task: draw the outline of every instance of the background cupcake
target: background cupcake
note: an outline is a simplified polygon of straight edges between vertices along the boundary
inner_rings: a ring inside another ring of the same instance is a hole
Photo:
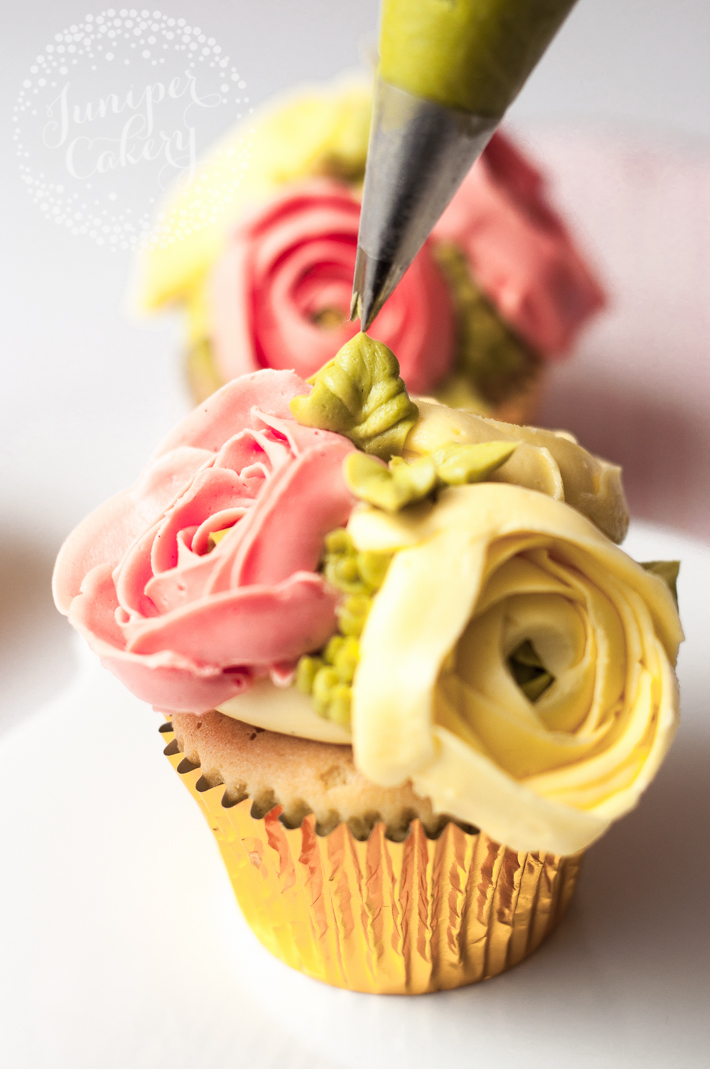
[[[370,88],[362,81],[344,80],[278,101],[225,138],[199,169],[191,186],[166,204],[166,215],[176,222],[164,229],[142,265],[140,301],[151,310],[174,302],[187,308],[188,370],[192,393],[199,400],[236,375],[260,367],[290,367],[310,376],[359,329],[348,318],[371,105]],[[567,355],[584,323],[605,304],[603,290],[547,196],[543,178],[507,136],[497,133],[372,327],[372,335],[396,349],[407,386],[415,393],[432,394],[449,403],[520,422],[531,418],[546,361]],[[248,165],[241,171],[236,158],[246,152]]]

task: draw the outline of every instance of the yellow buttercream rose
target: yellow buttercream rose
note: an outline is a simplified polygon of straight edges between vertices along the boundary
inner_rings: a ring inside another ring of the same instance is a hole
[[[484,483],[445,489],[435,504],[419,505],[394,515],[361,505],[347,527],[358,549],[396,552],[365,625],[353,689],[352,730],[356,764],[373,782],[391,786],[411,779],[418,793],[431,797],[436,808],[475,825],[512,849],[571,854],[589,845],[616,819],[633,808],[658,768],[676,729],[679,696],[673,667],[682,633],[673,597],[661,578],[646,572],[568,503],[515,484]],[[532,664],[544,683],[540,696],[516,682],[516,655]]]
[[[420,417],[406,438],[404,454],[408,458],[433,453],[448,445],[474,444],[491,441],[519,443],[512,457],[490,477],[494,480],[520,485],[566,502],[587,516],[614,542],[621,542],[627,533],[629,516],[621,479],[621,468],[590,453],[578,444],[572,434],[503,422],[437,403],[416,399]]]

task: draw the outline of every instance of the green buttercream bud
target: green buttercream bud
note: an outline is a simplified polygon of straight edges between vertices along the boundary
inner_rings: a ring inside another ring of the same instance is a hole
[[[325,577],[330,584],[345,593],[366,593],[367,589],[360,576],[357,561],[357,554],[352,540],[345,529],[337,529],[327,535],[325,540],[326,550],[323,566]]]
[[[372,551],[364,551],[357,554],[358,568],[361,576],[366,585],[372,592],[376,592],[381,587],[393,555]]]
[[[355,547],[351,537],[345,528],[337,528],[325,535],[325,547],[327,552],[331,554],[343,554],[355,552]]]
[[[350,728],[351,716],[351,688],[346,684],[341,684],[332,689],[328,712],[328,718],[346,728]]]
[[[338,629],[317,656],[305,655],[298,660],[294,683],[301,692],[311,695],[317,714],[349,728],[352,695],[351,687],[359,661],[359,639],[372,603],[372,595],[380,588],[393,555],[371,551],[357,552],[350,536],[344,528],[339,528],[326,534],[323,569],[329,582],[346,595],[336,610]]]
[[[359,643],[357,639],[353,637],[348,637],[342,641],[334,658],[333,664],[341,681],[346,684],[352,683],[359,659]]]
[[[418,418],[418,409],[409,398],[399,372],[398,360],[387,346],[360,332],[341,348],[334,359],[324,366],[313,379],[313,389],[310,395],[294,397],[290,403],[291,412],[300,424],[345,434],[360,450],[387,459],[393,455],[401,454],[407,434]]]
[[[359,637],[362,632],[371,604],[371,598],[361,595],[351,595],[344,600],[336,611],[340,630],[343,634],[348,636]]]
[[[422,499],[432,491],[436,484],[436,470],[433,460],[428,456],[424,456],[409,464],[396,456],[387,468],[377,459],[358,453],[350,453],[342,464],[346,483],[355,496],[390,512],[396,512],[404,506]]]
[[[340,685],[340,680],[335,668],[328,666],[324,666],[319,669],[314,677],[312,693],[315,707],[318,714],[327,718],[331,699],[331,693],[334,687]]]
[[[679,573],[680,565],[680,561],[653,561],[649,562],[642,562],[641,567],[663,579],[669,587],[677,606],[678,605],[677,586],[677,580]]]
[[[305,694],[311,694],[313,690],[314,680],[317,673],[323,665],[323,661],[318,657],[314,657],[305,655],[300,658],[297,665],[295,683],[298,690]]]
[[[432,455],[438,477],[445,483],[451,485],[459,485],[484,481],[511,456],[517,446],[516,442],[491,441],[476,444],[450,445],[444,447]]]
[[[325,574],[329,582],[337,588],[347,593],[365,593],[365,587],[360,578],[356,555],[341,557],[326,561]]]
[[[337,656],[340,651],[347,641],[342,635],[336,635],[332,636],[327,644],[323,653],[323,658],[328,665],[335,665]]]

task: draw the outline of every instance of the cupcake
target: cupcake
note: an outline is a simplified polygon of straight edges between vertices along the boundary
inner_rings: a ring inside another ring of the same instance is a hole
[[[230,379],[261,368],[292,369],[307,379],[357,332],[358,325],[348,322],[372,95],[366,82],[341,79],[332,84],[297,93],[268,106],[250,123],[238,126],[209,154],[189,186],[167,202],[154,244],[142,261],[139,299],[151,311],[175,303],[187,312],[187,367],[192,394],[198,402]],[[506,134],[497,133],[372,326],[370,333],[396,351],[407,388],[483,414],[517,422],[531,419],[546,363],[568,354],[582,327],[605,304],[603,289],[550,201],[542,176]]]
[[[672,587],[677,564],[637,564],[618,547],[628,520],[619,469],[587,453],[570,435],[505,423],[408,396],[395,356],[385,345],[359,333],[308,384],[292,370],[261,369],[231,380],[188,416],[157,450],[139,482],[95,511],[67,538],[53,580],[56,604],[126,687],[160,712],[166,754],[204,811],[222,852],[241,908],[259,939],[284,962],[320,980],[362,992],[415,993],[455,987],[497,974],[526,957],[557,924],[574,889],[582,852],[635,804],[661,764],[676,727],[678,702],[674,665],[682,635]]]

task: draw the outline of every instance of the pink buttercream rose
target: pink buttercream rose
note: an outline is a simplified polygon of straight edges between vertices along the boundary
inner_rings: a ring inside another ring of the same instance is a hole
[[[71,534],[60,552],[54,575],[55,601],[105,664],[135,695],[166,711],[205,711],[247,689],[254,677],[270,673],[275,682],[284,681],[290,667],[301,654],[320,647],[335,628],[336,595],[316,571],[327,531],[346,523],[354,502],[342,479],[342,459],[354,447],[343,436],[298,425],[290,415],[289,400],[309,389],[293,371],[262,370],[227,384],[183,421],[162,445],[137,484],[100,507]],[[211,533],[228,529],[213,548]]]
[[[359,324],[348,322],[361,205],[347,186],[325,178],[288,187],[240,222],[230,237],[227,248],[215,267],[211,282],[212,336],[218,369],[225,381],[260,367],[294,370],[305,379],[316,372],[359,330]],[[454,312],[447,285],[426,243],[368,332],[397,353],[401,375],[413,393],[426,393],[451,370],[454,353]]]
[[[463,249],[478,285],[512,328],[542,356],[562,356],[572,343],[584,322],[606,303],[604,291],[573,242],[572,238],[546,198],[544,179],[507,138],[497,132],[478,163],[471,170],[432,233],[434,240],[451,242]]]

